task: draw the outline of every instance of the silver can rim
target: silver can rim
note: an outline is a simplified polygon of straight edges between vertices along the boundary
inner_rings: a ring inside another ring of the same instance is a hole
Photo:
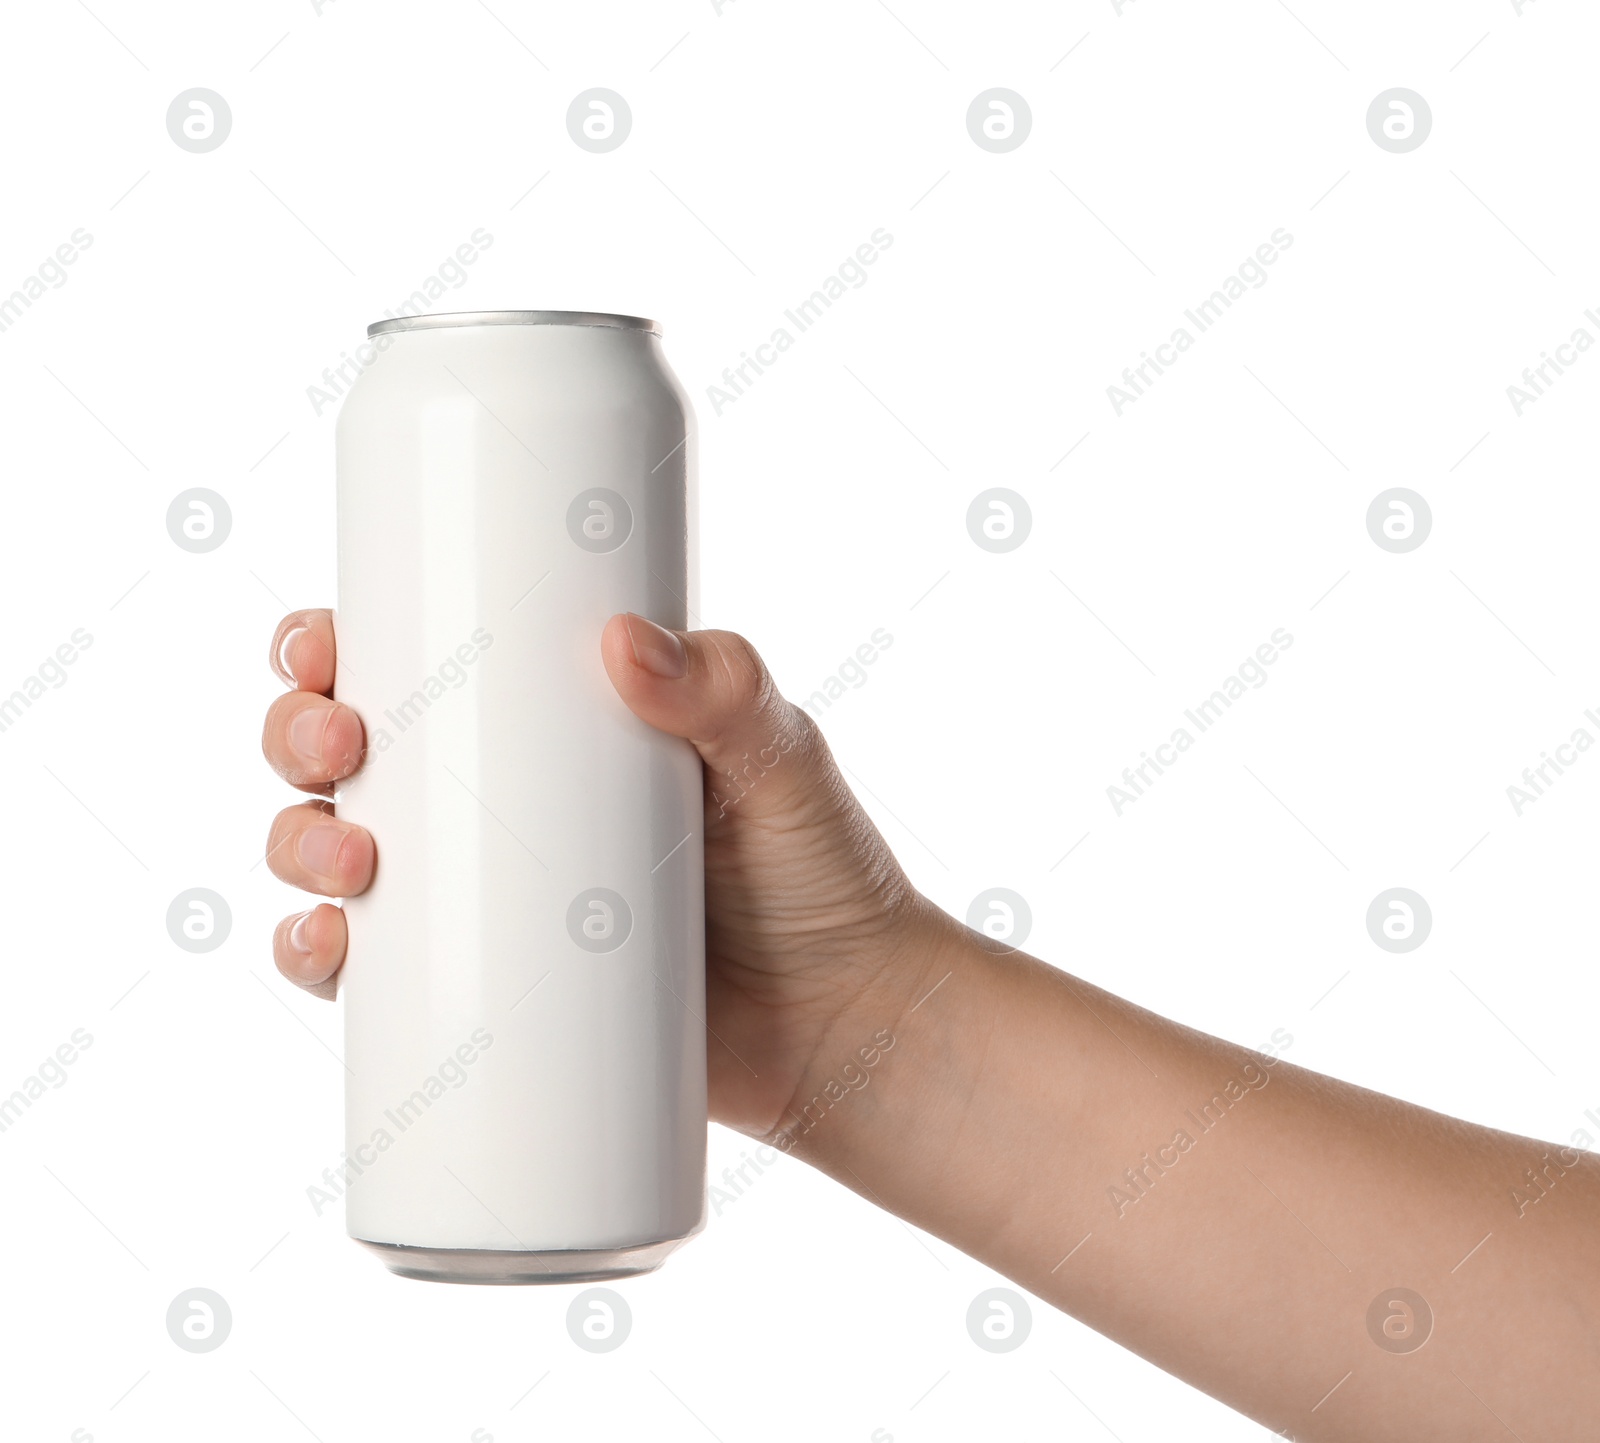
[[[656,321],[640,317],[603,313],[541,310],[495,310],[485,311],[428,314],[389,318],[372,323],[367,328],[367,336],[450,327],[471,327],[495,325],[537,325],[590,327],[640,331],[659,336],[660,328]]]
[[[465,1284],[532,1285],[614,1280],[656,1271],[671,1253],[702,1231],[704,1219],[685,1236],[608,1248],[500,1251],[487,1249],[444,1248],[381,1242],[359,1238],[354,1240],[378,1256],[393,1274],[416,1280]]]

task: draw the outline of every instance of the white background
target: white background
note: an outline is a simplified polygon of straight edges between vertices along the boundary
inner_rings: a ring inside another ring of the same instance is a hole
[[[340,1154],[340,1015],[274,974],[269,930],[299,900],[259,863],[270,816],[293,798],[259,759],[268,634],[285,608],[333,602],[333,417],[306,390],[480,226],[494,241],[436,308],[583,307],[659,317],[669,357],[700,408],[703,621],[748,633],[792,696],[811,693],[880,626],[894,643],[823,719],[828,738],[919,886],[955,913],[992,885],[1028,898],[1033,952],[1165,1013],[1252,1046],[1285,1028],[1290,1060],[1479,1121],[1565,1143],[1599,1104],[1591,826],[1600,757],[1591,752],[1518,817],[1505,790],[1600,704],[1592,653],[1595,354],[1517,416],[1505,390],[1600,305],[1593,249],[1596,17],[1574,0],[1421,4],[1068,0],[1068,4],[686,0],[650,5],[267,3],[14,7],[6,19],[4,295],[82,226],[93,244],[0,338],[7,477],[0,694],[9,694],[80,626],[94,643],[1,738],[9,1004],[0,1009],[0,1094],[82,1027],[94,1042],[0,1139],[5,1252],[3,1433],[11,1439],[686,1439],[1248,1438],[1264,1432],[1037,1302],[1027,1344],[1000,1357],[972,1345],[964,1313],[993,1274],[784,1158],[655,1276],[624,1284],[634,1331],[612,1354],[579,1351],[564,1324],[572,1290],[453,1289],[391,1279],[305,1191]],[[1221,723],[1119,817],[1105,790],[1278,627],[1295,643]],[[894,244],[823,320],[720,417],[705,390],[880,226]],[[1280,226],[1294,243],[1236,306],[1119,418],[1105,390]],[[1420,891],[1434,912],[1427,943],[1397,956],[1368,939],[1367,904],[1395,885]],[[592,85],[625,95],[634,127],[620,149],[591,155],[568,138],[567,104]],[[233,1331],[216,1352],[188,1354],[166,1335],[168,1302],[197,1285],[228,1299]],[[1033,529],[1018,550],[990,555],[966,535],[967,504],[992,485],[1026,497]],[[1367,504],[1394,485],[1427,497],[1433,529],[1420,549],[1391,555],[1367,535]],[[222,493],[233,512],[227,543],[197,556],[168,539],[167,505],[195,485]],[[1419,149],[1395,155],[1368,137],[1367,105],[1393,85],[1427,97],[1434,127]],[[1024,145],[993,155],[967,135],[968,102],[993,85],[1022,93],[1034,119]],[[192,886],[228,899],[231,935],[205,956],[172,945],[165,909]],[[167,105],[195,85],[228,99],[233,131],[206,155],[168,138]],[[712,1178],[748,1144],[714,1128]]]

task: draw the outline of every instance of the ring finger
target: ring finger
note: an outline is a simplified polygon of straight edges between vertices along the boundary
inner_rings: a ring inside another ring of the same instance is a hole
[[[312,802],[284,809],[275,817],[269,836],[266,858],[273,875],[292,885],[323,896],[348,897],[362,893],[370,883],[376,860],[374,841],[365,829],[334,817],[330,803]]]

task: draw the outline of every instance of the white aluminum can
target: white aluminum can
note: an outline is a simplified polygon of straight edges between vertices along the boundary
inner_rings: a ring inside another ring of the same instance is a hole
[[[704,1223],[706,1127],[702,768],[691,746],[639,722],[613,691],[598,646],[606,618],[625,610],[682,630],[695,603],[692,410],[651,321],[582,312],[486,312],[397,318],[368,327],[375,356],[344,399],[337,426],[339,587],[336,696],[359,712],[367,731],[365,765],[336,795],[337,813],[373,832],[378,862],[370,890],[345,902],[346,1203],[348,1230],[401,1275],[448,1281],[516,1283],[615,1277],[651,1270]]]

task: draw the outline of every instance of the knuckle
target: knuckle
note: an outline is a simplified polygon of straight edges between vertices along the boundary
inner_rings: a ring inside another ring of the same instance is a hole
[[[785,700],[788,727],[794,739],[794,750],[802,755],[813,755],[818,753],[826,746],[822,731],[815,717],[805,709]]]
[[[722,633],[717,653],[721,661],[726,700],[731,710],[741,712],[760,710],[768,704],[775,690],[770,673],[755,646],[738,633]]]

